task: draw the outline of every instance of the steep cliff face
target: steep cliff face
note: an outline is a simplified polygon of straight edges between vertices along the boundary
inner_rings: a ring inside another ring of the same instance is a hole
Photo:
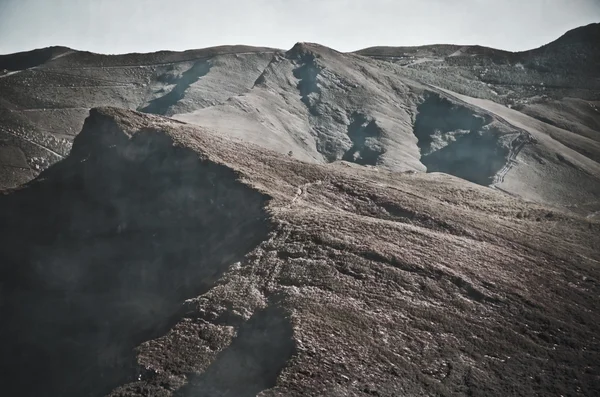
[[[600,314],[597,309],[600,224],[593,220],[532,203],[445,174],[393,172],[352,163],[311,164],[172,120],[113,108],[93,109],[67,158],[44,171],[35,181],[0,196],[0,369],[1,391],[7,395],[116,396],[326,396],[463,395],[565,395],[575,390],[590,396],[597,393]],[[466,119],[478,136],[487,121],[457,110],[457,126],[448,124],[444,131],[463,130]],[[375,125],[367,119],[354,114],[355,140],[367,142]]]

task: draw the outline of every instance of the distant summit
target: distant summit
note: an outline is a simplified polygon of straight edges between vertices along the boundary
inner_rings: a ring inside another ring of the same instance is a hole
[[[396,172],[442,172],[535,201],[569,208],[588,215],[600,209],[600,111],[600,64],[597,38],[600,24],[593,24],[570,31],[545,47],[521,52],[511,52],[475,45],[464,46],[445,44],[416,47],[373,47],[353,53],[343,53],[315,43],[299,42],[287,51],[264,47],[224,46],[179,52],[165,51],[143,54],[104,55],[55,47],[0,57],[5,70],[0,75],[0,188],[13,188],[31,180],[53,164],[70,155],[71,146],[91,108],[110,106],[163,116],[211,129],[222,135],[238,138],[310,163],[327,164],[344,162]]]
[[[600,23],[593,23],[588,25],[576,28],[569,31],[559,38],[546,46],[566,45],[570,45],[575,44],[584,43],[591,46],[596,48],[600,48]]]
[[[69,48],[56,46],[46,48],[33,50],[31,51],[5,55],[0,55],[0,70],[18,71],[27,69],[41,65],[49,61],[57,56],[73,51]]]

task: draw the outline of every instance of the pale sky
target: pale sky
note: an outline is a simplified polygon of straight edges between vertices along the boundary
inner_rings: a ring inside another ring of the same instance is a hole
[[[571,28],[600,21],[600,0],[231,0],[0,0],[0,55],[56,45],[103,53],[149,52],[166,49],[173,50],[193,49],[228,44],[243,44],[290,49],[297,41],[315,42],[343,51],[351,51],[371,46],[403,46],[441,43],[456,44],[477,44],[514,51],[535,48],[554,40]]]

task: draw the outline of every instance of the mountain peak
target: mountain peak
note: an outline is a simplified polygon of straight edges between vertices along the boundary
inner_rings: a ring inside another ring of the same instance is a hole
[[[579,27],[571,30],[567,32],[549,45],[558,44],[564,45],[567,44],[583,43],[590,44],[594,46],[600,46],[600,23],[593,23],[588,25]]]
[[[0,70],[4,69],[11,71],[16,71],[23,70],[41,65],[60,55],[73,51],[73,50],[67,47],[58,46],[46,47],[48,48],[37,49],[30,51],[4,55],[0,55]]]
[[[309,54],[339,54],[339,52],[333,49],[317,43],[307,42],[298,42],[285,54],[289,57],[295,57],[304,55]]]

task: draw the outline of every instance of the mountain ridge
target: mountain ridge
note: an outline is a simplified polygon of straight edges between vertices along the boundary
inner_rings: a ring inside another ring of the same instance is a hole
[[[353,53],[368,52],[374,49],[408,49],[415,50],[431,48],[445,48],[458,49],[464,47],[472,47],[515,54],[524,53],[537,50],[546,47],[566,43],[589,42],[596,45],[599,40],[595,40],[600,36],[600,23],[592,23],[574,28],[568,31],[550,43],[526,50],[516,51],[505,50],[482,46],[475,44],[441,44],[441,43],[412,46],[379,46],[369,47],[341,53]],[[8,58],[14,56],[25,56],[37,51],[45,51],[49,50],[63,52],[71,51],[76,52],[81,52],[96,55],[115,56],[138,55],[149,55],[169,53],[186,53],[211,49],[215,49],[227,47],[232,48],[240,47],[271,50],[276,51],[285,52],[285,50],[280,48],[255,46],[240,44],[230,44],[228,45],[214,46],[180,51],[174,50],[161,50],[142,53],[128,53],[118,54],[100,53],[84,50],[79,50],[60,45],[40,48],[21,52],[5,54],[0,54],[0,59],[7,63],[3,58]],[[293,47],[299,44],[315,44],[327,48],[331,48],[320,44],[308,42],[297,42]]]
[[[600,81],[593,63],[585,63],[572,52],[594,58],[600,53],[589,36],[597,35],[598,23],[573,30],[541,48],[515,54],[476,46],[429,46],[412,48],[407,55],[385,60],[369,49],[345,54],[318,44],[300,42],[287,51],[259,47],[227,46],[181,52],[163,52],[111,56],[55,49],[55,57],[44,64],[0,76],[0,116],[2,120],[0,135],[3,157],[0,185],[6,188],[26,182],[68,154],[73,137],[79,132],[90,107],[117,106],[171,117],[250,141],[309,162],[326,163],[347,161],[399,171],[439,170],[465,176],[467,168],[479,169],[482,160],[471,150],[484,142],[502,175],[488,175],[491,171],[469,176],[470,180],[552,205],[588,205],[597,200],[597,162],[600,157],[598,141]],[[511,138],[525,133],[523,128],[543,139],[525,140],[525,149],[512,159]],[[419,113],[426,108],[439,123],[425,132],[416,130]],[[473,130],[469,117],[489,117],[493,119]],[[422,102],[437,96],[447,105],[428,108]],[[467,119],[448,124],[444,119],[455,114]],[[584,43],[563,52],[564,42]],[[487,106],[480,100],[490,100],[509,109]],[[511,110],[518,111],[537,120],[522,117]],[[548,56],[550,50],[561,56]],[[426,148],[423,142],[436,142]]]
[[[417,396],[596,395],[600,393],[600,310],[600,85],[595,25],[566,34],[552,44],[521,56],[473,46],[384,49],[370,56],[341,52],[313,43],[298,43],[288,51],[251,47],[222,47],[188,51],[108,56],[54,48],[15,56],[10,71],[0,69],[0,381],[1,395],[81,397],[184,397]]]
[[[351,163],[319,164],[301,162],[289,156],[171,119],[111,107],[92,110],[66,159],[48,168],[36,180],[0,195],[0,275],[0,315],[12,325],[0,327],[0,365],[3,390],[18,395],[107,396],[294,396],[311,395],[394,396],[400,391],[407,394],[504,396],[509,389],[519,395],[567,393],[572,390],[595,394],[599,352],[597,308],[599,223],[566,211],[524,201],[450,175],[438,173],[399,173]]]

